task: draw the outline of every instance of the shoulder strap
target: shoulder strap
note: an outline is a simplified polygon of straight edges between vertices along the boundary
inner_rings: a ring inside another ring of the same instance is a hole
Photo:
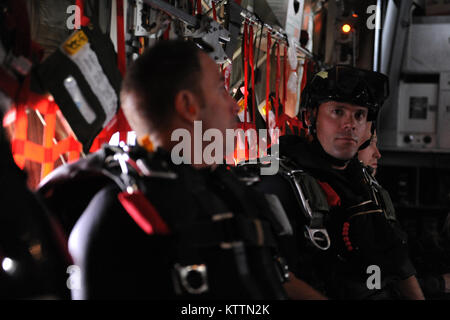
[[[370,187],[372,190],[373,196],[376,203],[383,211],[387,220],[393,221],[397,221],[397,219],[394,206],[392,202],[391,198],[389,194],[378,182],[369,172],[368,168],[364,167],[363,166],[363,170],[365,181]]]
[[[295,195],[306,220],[306,230],[305,235],[312,243],[316,247],[322,250],[327,250],[330,246],[331,242],[327,231],[324,225],[324,218],[329,212],[329,207],[326,194],[315,178],[305,171],[297,169],[294,169],[287,159],[281,159],[280,164],[280,173],[289,181]]]

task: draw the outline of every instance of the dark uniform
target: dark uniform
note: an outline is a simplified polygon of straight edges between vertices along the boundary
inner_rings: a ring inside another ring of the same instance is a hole
[[[81,290],[72,290],[74,298],[88,299],[105,298],[196,299],[232,298],[237,299],[285,299],[285,293],[281,285],[286,271],[279,262],[275,234],[283,231],[281,225],[276,221],[263,195],[253,191],[237,180],[226,165],[198,170],[189,165],[173,165],[169,154],[161,149],[149,154],[145,149],[138,147],[126,154],[118,148],[107,147],[74,165],[64,167],[56,171],[43,187],[42,192],[47,193],[51,190],[64,190],[85,203],[84,199],[92,199],[73,229],[69,241],[71,253],[81,272]],[[70,189],[70,186],[97,184],[99,180],[105,183],[96,190]],[[65,200],[48,199],[54,210]],[[75,220],[74,213],[66,212],[73,216],[65,221]],[[71,177],[67,182],[63,177]]]
[[[68,299],[71,295],[66,286],[67,275],[66,270],[71,261],[66,249],[64,239],[59,237],[57,225],[52,220],[43,206],[26,185],[26,175],[15,164],[3,130],[0,129],[0,182],[0,199],[2,206],[0,213],[0,299]]]
[[[311,141],[295,136],[284,136],[280,138],[279,173],[274,176],[262,176],[254,186],[265,193],[277,194],[287,213],[294,231],[294,237],[285,241],[284,251],[291,269],[297,277],[304,280],[331,298],[346,299],[385,299],[397,297],[392,285],[397,279],[405,279],[415,274],[415,270],[408,258],[406,242],[406,238],[395,220],[394,209],[388,195],[371,176],[363,165],[355,158],[348,162],[346,169],[342,170],[333,169],[333,165],[342,166],[346,163],[335,158],[325,152],[315,134],[315,128],[310,128],[312,135]],[[335,73],[327,79],[323,74],[313,80],[314,88],[307,87],[302,98],[303,103],[311,103],[306,108],[314,109],[327,100],[341,101],[369,107],[369,116],[374,117],[370,102],[378,103],[374,97],[376,90],[369,81],[359,81],[359,77],[364,78],[364,73],[355,75],[350,73],[347,77],[338,74],[339,69],[333,69]],[[368,279],[374,272],[372,268],[378,268],[382,275],[378,284],[374,278]],[[240,170],[253,171],[252,165],[244,165]]]

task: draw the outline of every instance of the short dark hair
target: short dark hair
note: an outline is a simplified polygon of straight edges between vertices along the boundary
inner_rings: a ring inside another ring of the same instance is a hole
[[[153,130],[157,130],[166,125],[172,117],[174,113],[174,100],[178,92],[185,89],[193,92],[201,98],[203,97],[200,84],[201,73],[200,50],[193,42],[178,40],[159,41],[157,44],[145,51],[142,56],[135,60],[128,70],[123,82],[121,91],[122,95],[133,94],[137,97],[135,105],[129,107],[133,110],[126,110],[127,106],[124,106],[124,111],[133,129],[133,121],[129,118],[138,117],[144,117]],[[131,112],[133,115],[129,116]]]

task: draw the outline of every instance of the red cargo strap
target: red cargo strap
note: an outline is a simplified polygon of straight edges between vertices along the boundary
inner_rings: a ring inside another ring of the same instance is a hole
[[[284,59],[283,63],[284,68],[283,75],[283,113],[285,113],[286,104],[287,98],[287,91],[288,73],[288,64],[287,49],[287,45],[285,45],[284,48]]]
[[[212,7],[213,18],[216,22],[217,20],[216,6],[214,0],[211,1]]]
[[[269,105],[270,83],[270,71],[271,63],[270,59],[271,41],[271,35],[270,31],[267,31],[267,48],[266,69],[266,94],[265,98],[266,104],[265,108],[266,118],[266,125],[267,129],[271,129],[269,127],[269,114],[270,110]]]
[[[197,14],[200,14],[201,16],[202,12],[202,2],[201,0],[197,0]]]
[[[277,41],[276,46],[276,54],[277,58],[276,67],[276,79],[275,98],[274,106],[275,110],[275,120],[278,125],[278,121],[279,113],[278,115],[279,109],[279,97],[280,77],[281,79],[280,70],[280,45]]]
[[[80,9],[81,19],[81,26],[87,26],[90,22],[90,18],[85,15],[84,4],[84,0],[76,0],[76,4]]]
[[[245,21],[244,26],[244,99],[245,103],[244,108],[244,123],[248,122],[247,116],[248,100],[248,56],[249,54],[248,49],[249,51],[248,44],[248,25]]]
[[[249,40],[248,44],[249,48],[249,63],[251,70],[251,74],[252,80],[251,84],[252,92],[252,121],[253,125],[256,125],[256,108],[255,87],[255,74],[254,57],[253,36],[254,36],[253,32],[253,28],[250,24],[249,29]]]

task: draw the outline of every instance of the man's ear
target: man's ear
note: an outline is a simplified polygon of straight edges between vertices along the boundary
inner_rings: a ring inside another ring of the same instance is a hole
[[[175,112],[179,115],[181,119],[192,123],[193,121],[198,120],[200,108],[200,105],[198,99],[191,91],[187,90],[180,90],[176,95],[174,101]]]
[[[312,117],[316,119],[317,109],[312,109],[314,110],[309,109],[305,111],[304,116],[304,120],[305,124],[309,127],[311,126],[311,121]]]

